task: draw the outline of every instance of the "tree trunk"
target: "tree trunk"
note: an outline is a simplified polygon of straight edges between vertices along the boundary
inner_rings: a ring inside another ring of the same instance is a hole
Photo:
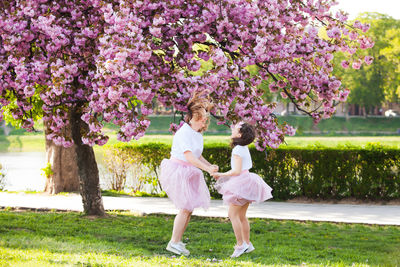
[[[367,118],[367,109],[364,105],[362,109],[363,113],[363,117],[366,118]]]
[[[76,155],[75,146],[68,148],[61,146],[57,146],[50,140],[46,139],[46,154],[47,162],[51,164],[51,168],[54,173],[48,177],[46,181],[45,192],[52,194],[56,194],[60,192],[79,192],[79,179],[78,174],[77,159]],[[70,127],[64,130],[65,134],[71,136],[71,129]],[[49,129],[45,126],[45,135],[49,134]]]
[[[360,115],[359,110],[359,106],[357,104],[353,104],[354,110],[354,115],[359,116]]]
[[[80,183],[80,193],[82,197],[84,212],[88,215],[104,216],[105,214],[101,193],[99,182],[99,173],[93,148],[90,146],[82,143],[82,130],[88,130],[88,125],[81,120],[81,113],[78,106],[72,109],[70,122],[72,130],[72,137],[75,144],[78,166],[78,172]]]

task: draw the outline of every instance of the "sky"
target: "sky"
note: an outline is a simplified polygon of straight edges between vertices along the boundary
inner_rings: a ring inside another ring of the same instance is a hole
[[[349,13],[349,19],[354,19],[359,13],[366,12],[376,12],[388,15],[396,19],[400,19],[400,0],[337,0],[338,4],[335,9],[339,8]]]

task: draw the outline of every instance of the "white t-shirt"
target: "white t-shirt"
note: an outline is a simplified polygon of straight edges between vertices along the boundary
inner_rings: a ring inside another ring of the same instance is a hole
[[[171,151],[171,157],[187,162],[183,152],[190,151],[198,158],[200,157],[203,151],[203,137],[201,133],[194,130],[191,126],[186,123],[184,123],[180,129],[174,134],[173,141]]]
[[[235,170],[234,159],[233,155],[237,155],[241,157],[242,161],[242,171],[244,170],[248,170],[252,168],[252,161],[251,156],[249,151],[248,146],[243,146],[237,145],[233,148],[232,152],[231,161],[231,168]]]

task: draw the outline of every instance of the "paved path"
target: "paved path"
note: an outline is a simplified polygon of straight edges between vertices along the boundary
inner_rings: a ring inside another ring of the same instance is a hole
[[[400,205],[360,205],[338,204],[305,204],[268,201],[260,204],[251,205],[248,211],[248,217],[257,218],[265,218],[286,220],[317,221],[371,224],[388,225],[400,225]],[[71,194],[67,196],[58,195],[52,196],[40,194],[6,193],[0,191],[0,207],[7,207],[62,210],[79,211],[83,211],[81,197],[77,194]],[[104,206],[106,210],[128,210],[135,213],[146,214],[156,213],[171,214],[176,214],[177,212],[172,203],[166,198],[119,197],[108,197],[103,197]],[[227,217],[227,207],[222,205],[222,200],[212,200],[209,210],[196,209],[193,214],[198,216],[217,217]]]

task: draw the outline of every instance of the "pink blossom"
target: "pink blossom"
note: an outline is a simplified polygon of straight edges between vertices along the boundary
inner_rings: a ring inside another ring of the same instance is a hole
[[[152,105],[154,98],[163,106],[173,108],[178,112],[186,112],[188,100],[194,92],[204,92],[214,104],[213,114],[223,116],[222,120],[228,123],[244,120],[255,124],[258,138],[256,145],[257,149],[277,148],[287,134],[294,134],[294,129],[289,126],[279,124],[271,115],[276,107],[276,102],[268,102],[263,99],[263,87],[268,83],[271,92],[280,93],[283,98],[288,98],[306,110],[311,96],[317,96],[316,104],[322,104],[321,109],[311,113],[315,121],[332,116],[336,101],[345,101],[349,91],[342,90],[340,81],[333,74],[333,65],[331,61],[337,51],[349,52],[341,64],[346,69],[352,61],[352,67],[360,68],[362,61],[371,65],[372,57],[356,58],[358,50],[371,48],[375,43],[363,34],[369,26],[358,21],[354,25],[355,29],[346,25],[347,14],[340,12],[332,19],[332,1],[305,1],[303,6],[294,1],[247,1],[237,0],[217,1],[129,1],[113,4],[103,3],[99,0],[81,1],[71,4],[58,1],[7,1],[8,8],[13,11],[0,14],[0,34],[2,42],[0,49],[0,103],[4,106],[12,107],[11,116],[24,127],[30,128],[34,125],[26,111],[40,111],[52,132],[46,136],[61,145],[68,146],[72,144],[70,138],[64,135],[63,128],[69,124],[67,112],[79,106],[82,120],[87,124],[82,131],[82,141],[89,145],[104,145],[108,139],[103,133],[104,123],[111,122],[119,127],[117,137],[121,142],[142,137],[149,126],[148,115],[152,114]],[[328,36],[336,40],[326,40],[318,35],[319,19],[326,25]],[[32,96],[38,96],[44,102],[41,106],[31,104]],[[10,87],[19,96],[16,105]],[[31,40],[35,40],[36,48],[32,56]],[[171,130],[175,131],[179,126],[171,124]]]
[[[178,130],[183,126],[184,122],[185,121],[180,121],[180,124],[178,125],[174,123],[171,123],[170,126],[169,131],[174,134],[175,134],[177,130]]]
[[[345,69],[347,69],[348,68],[350,64],[347,60],[343,60],[341,63],[341,66]]]
[[[153,21],[153,25],[158,26],[166,23],[165,19],[161,16],[156,16]]]
[[[115,101],[115,102],[119,100],[121,96],[121,92],[117,90],[110,90],[108,93],[108,97],[111,101]]]
[[[359,20],[356,20],[353,24],[354,27],[356,28],[360,28],[361,29],[363,25]]]
[[[279,86],[277,87],[284,88],[286,86],[286,82],[282,81],[284,80],[279,80],[277,84]]]
[[[364,33],[368,31],[370,27],[370,25],[368,24],[363,24],[361,27],[361,29]]]
[[[161,28],[159,27],[150,27],[150,32],[153,36],[157,37],[161,37]]]
[[[204,60],[204,61],[208,61],[210,57],[208,53],[204,52],[199,52],[198,55],[198,57]]]
[[[339,21],[344,22],[346,22],[348,19],[348,15],[346,13],[342,12],[338,12],[336,13],[336,17]]]
[[[353,69],[360,69],[361,65],[362,61],[361,63],[361,60],[355,60],[352,65]]]
[[[35,92],[35,88],[32,86],[26,86],[24,89],[24,93],[26,97],[31,97],[33,96]]]
[[[370,65],[373,61],[374,58],[371,56],[365,56],[364,60],[367,65]]]
[[[289,125],[286,125],[285,128],[286,131],[289,136],[294,136],[296,132],[296,129]]]
[[[217,49],[216,53],[215,51],[215,56],[212,57],[212,58],[214,62],[217,66],[221,66],[225,64],[228,61],[224,53],[221,49]]]
[[[328,37],[338,39],[341,37],[341,32],[339,28],[335,27],[333,27],[333,28],[327,31],[327,33]]]
[[[95,142],[97,145],[102,146],[106,144],[108,142],[109,138],[108,136],[102,136],[98,138]]]
[[[346,101],[348,96],[350,92],[350,90],[346,89],[345,90],[340,92],[339,95],[339,100],[343,102]]]
[[[335,91],[340,87],[341,83],[339,80],[334,80],[330,82],[329,83],[329,89],[332,89],[330,90]]]
[[[314,113],[312,117],[313,117],[313,120],[314,124],[320,123],[318,122],[322,119],[321,114],[317,113]]]
[[[358,33],[355,31],[351,31],[349,34],[350,39],[352,40],[356,40],[358,36]]]
[[[351,47],[353,48],[348,48],[347,51],[352,55],[356,53],[357,49],[356,47]]]
[[[316,37],[318,34],[318,29],[314,27],[310,27],[308,31],[311,38],[312,37]]]

